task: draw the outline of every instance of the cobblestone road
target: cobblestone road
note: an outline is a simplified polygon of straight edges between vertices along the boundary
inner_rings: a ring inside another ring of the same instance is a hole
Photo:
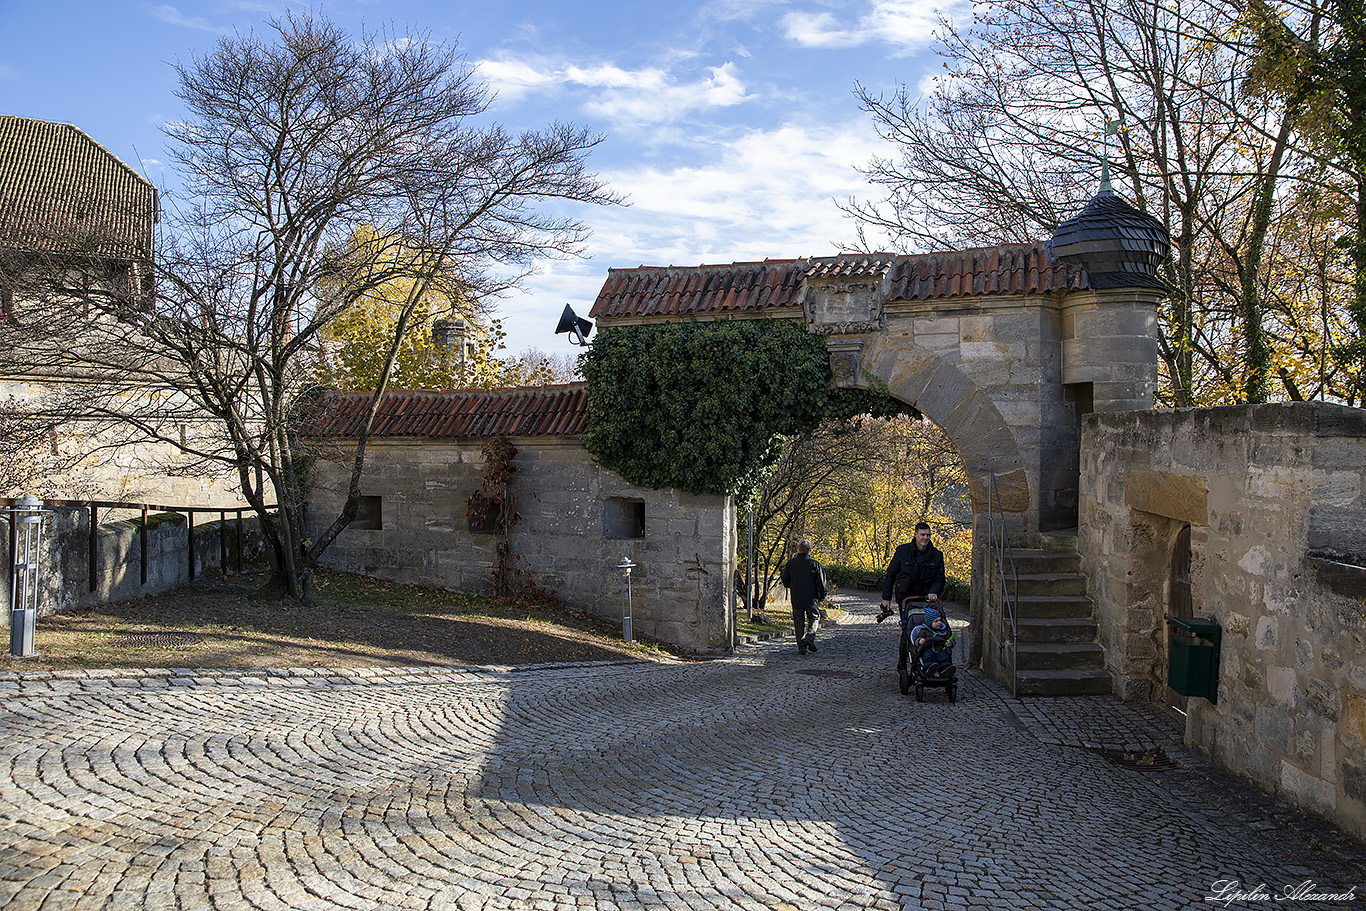
[[[1363,848],[1236,784],[1182,752],[1177,728],[1164,714],[1102,699],[1014,701],[978,673],[966,675],[956,705],[935,690],[920,705],[894,688],[894,630],[853,605],[852,621],[823,635],[819,653],[799,658],[790,638],[744,648],[737,658],[704,663],[600,665],[518,670],[397,670],[353,673],[152,671],[137,675],[0,677],[0,906],[9,911],[64,909],[679,909],[1158,909],[1228,907],[1360,908],[1361,903],[1276,899],[1286,886],[1312,882],[1316,892],[1366,892]],[[1092,747],[1165,748],[1178,767],[1150,770],[1118,767]],[[1213,904],[1204,900],[1222,880],[1267,897]]]

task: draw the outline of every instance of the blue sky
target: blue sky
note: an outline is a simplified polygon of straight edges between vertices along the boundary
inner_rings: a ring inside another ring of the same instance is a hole
[[[836,209],[836,200],[873,194],[854,168],[890,148],[876,139],[852,92],[855,81],[880,91],[902,82],[920,86],[941,66],[930,50],[937,10],[966,16],[962,0],[705,0],[698,4],[561,0],[514,3],[333,0],[313,6],[351,31],[416,27],[457,45],[497,95],[488,115],[512,129],[533,129],[557,119],[581,124],[607,136],[589,164],[632,203],[628,207],[575,212],[594,230],[584,259],[546,262],[524,287],[498,303],[512,354],[530,346],[557,353],[573,349],[564,336],[552,336],[555,321],[566,302],[585,316],[610,267],[685,265],[829,254],[854,239],[855,226]],[[172,186],[161,125],[181,115],[171,63],[205,53],[220,35],[257,28],[289,5],[271,0],[217,0],[164,4],[116,1],[0,0],[0,112],[74,124],[161,186]]]

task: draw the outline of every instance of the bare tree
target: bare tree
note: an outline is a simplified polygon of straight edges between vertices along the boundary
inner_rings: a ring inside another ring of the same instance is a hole
[[[547,213],[547,203],[609,204],[617,200],[583,163],[600,138],[570,124],[515,136],[481,118],[489,104],[486,90],[452,46],[434,43],[426,33],[350,35],[320,16],[290,13],[265,31],[224,38],[211,53],[176,67],[188,119],[167,126],[192,202],[164,220],[152,294],[133,294],[91,276],[97,263],[71,254],[24,274],[46,284],[24,330],[30,340],[16,354],[86,380],[68,386],[66,410],[138,437],[173,444],[190,457],[236,471],[244,495],[260,516],[281,581],[290,596],[310,598],[312,567],[356,514],[370,426],[415,309],[433,294],[487,296],[508,287],[540,256],[575,254],[587,234],[577,219]],[[404,288],[364,427],[349,454],[352,482],[344,508],[312,540],[306,536],[304,511],[310,451],[301,433],[311,400],[310,378],[323,331],[348,307],[377,289]],[[54,338],[79,340],[56,347]]]
[[[34,483],[42,477],[42,466],[40,450],[44,435],[43,428],[32,420],[14,397],[10,397],[0,402],[0,496],[14,497],[29,491]]]
[[[1243,5],[1220,0],[1087,0],[1073,5],[1052,0],[980,3],[972,28],[943,27],[941,49],[948,71],[925,100],[903,87],[887,96],[858,87],[859,98],[896,155],[870,163],[867,177],[886,192],[885,199],[851,203],[847,209],[867,225],[889,231],[903,246],[978,245],[1030,241],[1050,233],[1096,190],[1104,125],[1119,125],[1111,154],[1118,184],[1137,205],[1162,219],[1172,235],[1174,257],[1165,275],[1174,292],[1165,308],[1160,341],[1172,404],[1188,405],[1228,399],[1265,400],[1273,365],[1267,323],[1280,320],[1265,295],[1269,272],[1281,266],[1266,255],[1279,240],[1283,215],[1307,197],[1285,193],[1287,179],[1303,180],[1311,163],[1286,104],[1246,92],[1246,78],[1255,59],[1252,47],[1237,38]],[[1278,327],[1287,333],[1296,322],[1284,319]]]

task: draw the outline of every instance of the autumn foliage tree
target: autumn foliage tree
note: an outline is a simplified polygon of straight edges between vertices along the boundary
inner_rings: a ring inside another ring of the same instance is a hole
[[[816,431],[783,440],[781,455],[752,496],[756,540],[753,551],[759,604],[768,596],[785,561],[796,552],[796,543],[805,537],[813,541],[816,559],[877,573],[885,569],[896,546],[912,538],[916,522],[927,521],[933,525],[936,545],[944,551],[949,574],[969,578],[972,534],[965,476],[961,460],[947,435],[933,423],[914,415],[823,423]],[[741,522],[746,524],[749,513],[742,509]]]
[[[409,321],[390,369],[389,386],[396,389],[490,388],[568,381],[573,371],[541,352],[525,352],[518,357],[500,356],[506,335],[499,319],[490,315],[488,306],[458,284],[449,288],[432,287],[409,308],[412,284],[410,279],[397,279],[360,295],[323,330],[317,369],[317,380],[330,388],[348,390],[376,388],[386,362],[388,345],[401,318]],[[354,247],[381,243],[370,226],[361,227],[349,242]]]

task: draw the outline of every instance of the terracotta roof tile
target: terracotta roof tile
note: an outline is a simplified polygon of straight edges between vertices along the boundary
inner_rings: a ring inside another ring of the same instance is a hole
[[[985,295],[1009,295],[1044,294],[1061,290],[1077,290],[1085,287],[1085,272],[1049,260],[1042,243],[896,257],[891,274],[887,300],[928,300]]]
[[[382,398],[371,433],[372,437],[479,438],[505,435],[519,437],[580,435],[587,431],[587,399],[583,383],[501,389],[390,391]],[[358,433],[370,401],[369,392],[328,392],[319,397],[305,418],[300,430],[307,435],[322,437],[354,437]]]
[[[72,126],[0,114],[0,247],[43,252],[64,252],[78,244],[84,252],[122,259],[150,260],[153,250],[153,226],[157,220],[157,191],[152,184],[80,130]]]
[[[777,316],[800,316],[802,282],[807,278],[830,279],[865,277],[888,281],[887,300],[937,300],[982,295],[1040,294],[1088,287],[1084,271],[1049,261],[1043,243],[914,255],[848,254],[831,257],[680,267],[641,267],[633,269],[611,269],[589,315],[596,319],[684,316],[695,314],[734,314],[768,311]]]
[[[698,313],[734,313],[785,308],[800,312],[799,292],[806,265],[804,260],[769,260],[760,262],[684,267],[641,267],[633,269],[612,269],[590,312],[590,317],[683,316]]]

